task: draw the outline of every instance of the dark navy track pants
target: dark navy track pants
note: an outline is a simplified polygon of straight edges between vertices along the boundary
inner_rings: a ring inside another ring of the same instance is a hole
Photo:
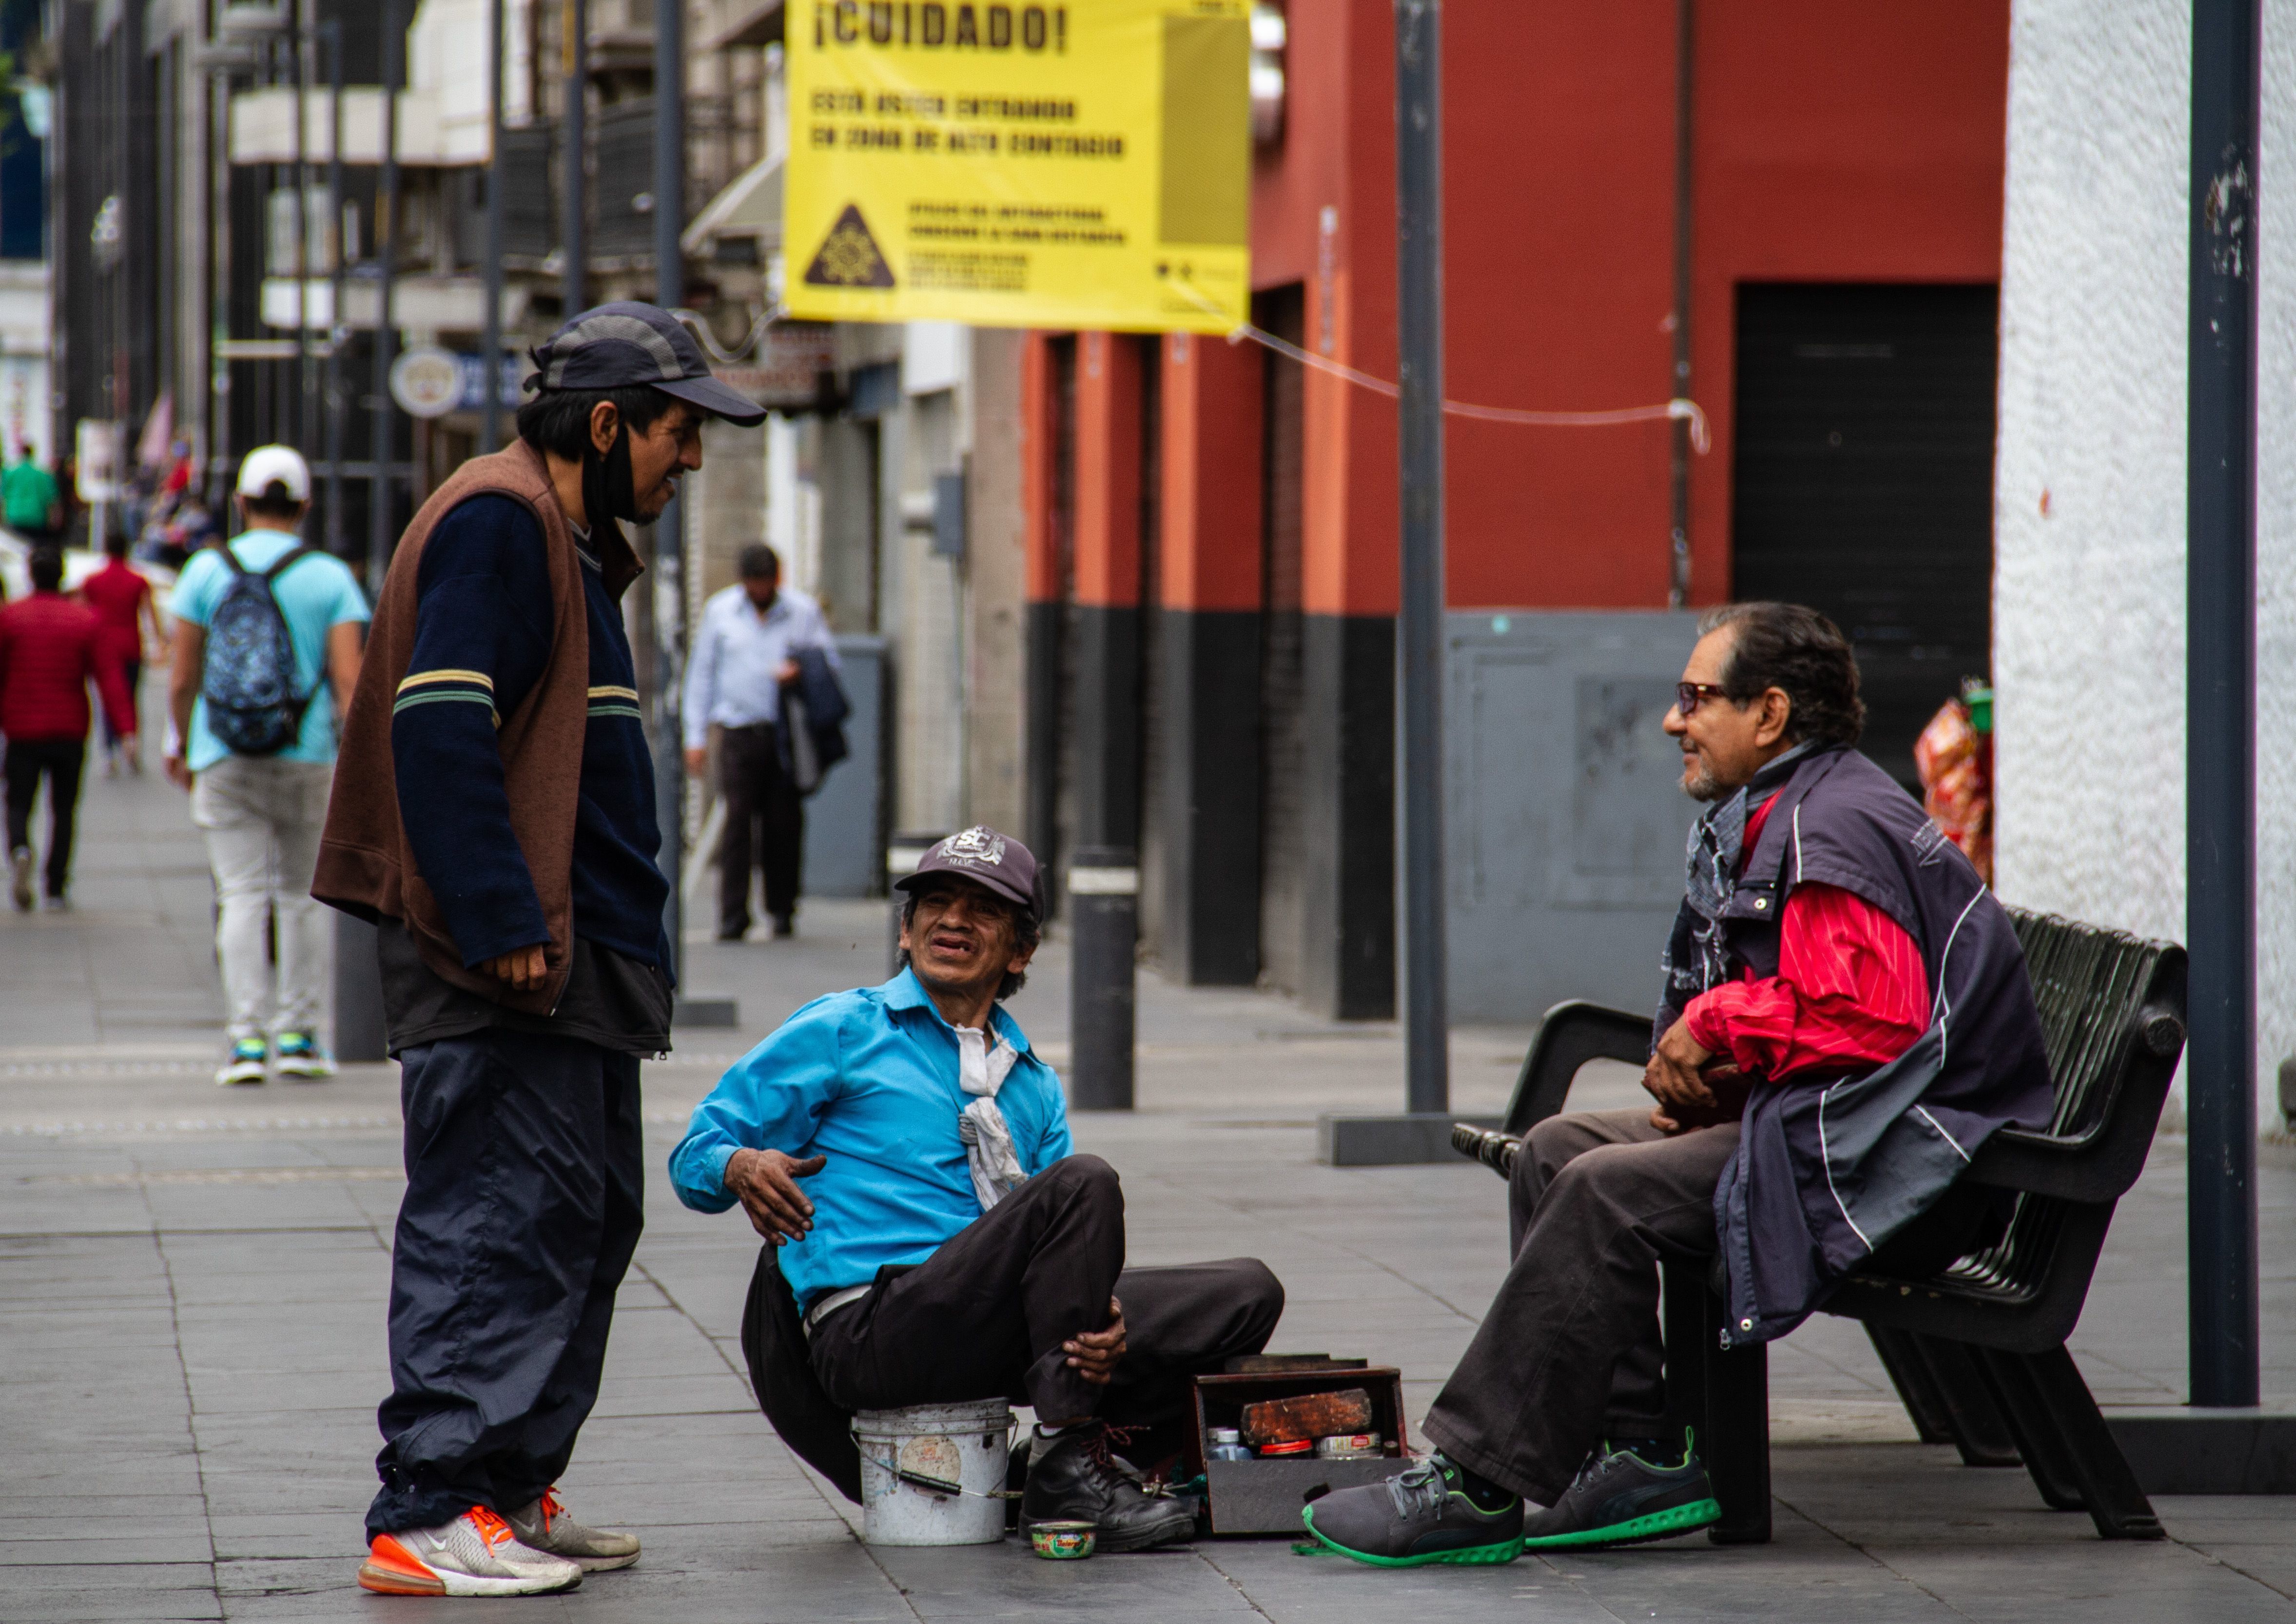
[[[400,1054],[407,1187],[396,1226],[389,1323],[392,1392],[378,1411],[385,1445],[376,1461],[382,1485],[366,1516],[369,1534],[440,1525],[479,1504],[504,1513],[528,1505],[561,1475],[597,1395],[616,1292],[641,1234],[643,1176],[638,1058],[573,1039],[490,1029],[410,1047]]]

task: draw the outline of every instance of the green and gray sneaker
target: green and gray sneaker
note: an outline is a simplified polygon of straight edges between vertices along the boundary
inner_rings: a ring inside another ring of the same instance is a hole
[[[1433,1563],[1504,1563],[1514,1560],[1523,1547],[1524,1507],[1521,1498],[1471,1480],[1460,1466],[1438,1451],[1424,1462],[1383,1481],[1334,1491],[1303,1507],[1303,1522],[1311,1536],[1332,1550],[1363,1562],[1384,1567],[1412,1567]]]
[[[230,1055],[216,1075],[216,1082],[223,1086],[261,1084],[266,1080],[268,1053],[265,1041],[258,1038],[240,1039],[235,1042]]]
[[[1526,1550],[1621,1546],[1675,1537],[1718,1522],[1721,1513],[1702,1460],[1694,1454],[1694,1439],[1686,1437],[1681,1459],[1673,1465],[1656,1465],[1644,1456],[1660,1454],[1652,1447],[1613,1448],[1607,1444],[1592,1454],[1570,1488],[1554,1507],[1526,1517],[1521,1545]]]

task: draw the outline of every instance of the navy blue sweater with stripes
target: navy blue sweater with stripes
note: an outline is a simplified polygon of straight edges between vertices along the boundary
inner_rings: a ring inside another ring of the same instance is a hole
[[[400,817],[422,874],[433,891],[466,967],[548,939],[539,900],[512,826],[496,729],[526,698],[545,667],[552,636],[553,604],[542,527],[525,505],[505,496],[480,495],[455,506],[433,530],[421,558],[414,651],[395,701],[391,734]],[[571,876],[573,929],[578,937],[666,972],[669,961],[663,917],[668,886],[655,863],[660,846],[653,775],[638,707],[631,652],[619,608],[608,596],[595,562],[585,554],[583,573],[588,628],[588,719],[581,768]]]

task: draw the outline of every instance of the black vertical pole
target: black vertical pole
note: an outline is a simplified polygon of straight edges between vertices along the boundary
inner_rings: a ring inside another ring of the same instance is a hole
[[[587,7],[586,0],[567,0],[562,13],[565,29],[562,167],[562,298],[565,320],[586,308],[586,46]]]
[[[1068,902],[1071,945],[1071,1102],[1078,1110],[1132,1110],[1136,1101],[1136,946],[1138,932],[1138,870],[1136,847],[1078,843],[1069,869]]]
[[[349,331],[345,306],[345,279],[349,243],[345,226],[344,165],[342,153],[345,74],[341,20],[329,17],[321,26],[329,53],[330,116],[327,197],[334,234],[334,250],[330,266],[330,326],[324,384],[327,507],[324,534],[326,550],[340,558],[346,546],[347,518],[344,510],[342,461],[345,455],[346,406],[341,352]]]
[[[2261,1393],[2255,1164],[2254,897],[2255,487],[2258,145],[2260,42],[2259,0],[2196,0],[2193,9],[2188,447],[2188,933],[2190,947],[2190,1042],[2187,1053],[2190,1400],[2198,1407],[2253,1407]]]
[[[1402,796],[1401,865],[1407,1110],[1418,1114],[1448,1110],[1447,962],[1443,885],[1442,618],[1444,606],[1444,493],[1439,0],[1396,0],[1397,159],[1399,251],[1398,346],[1400,367],[1401,607],[1399,636]]]
[[[504,22],[504,0],[490,0],[488,13],[489,159],[487,171],[486,242],[482,282],[485,301],[480,357],[483,395],[480,450],[491,454],[501,447],[500,380],[502,349],[501,310],[504,275],[504,227],[503,103],[504,74],[503,39]]]
[[[374,229],[378,246],[377,326],[375,332],[371,414],[373,475],[370,487],[369,592],[379,595],[392,553],[393,476],[396,421],[389,385],[394,349],[394,299],[399,170],[397,149],[398,98],[404,74],[405,29],[400,0],[382,0],[382,162],[375,209]]]
[[[683,969],[684,774],[680,698],[685,620],[683,576],[685,532],[682,498],[673,497],[654,529],[656,667],[656,767],[663,868],[670,882],[666,923],[674,964]],[[653,217],[658,305],[675,310],[684,303],[682,233],[685,173],[684,0],[656,0]]]

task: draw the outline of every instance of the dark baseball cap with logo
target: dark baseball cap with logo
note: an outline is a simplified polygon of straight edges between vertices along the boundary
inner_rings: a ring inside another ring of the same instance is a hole
[[[1024,909],[1032,917],[1042,914],[1037,892],[1037,864],[1029,849],[1018,841],[984,825],[977,825],[940,841],[927,851],[914,872],[895,882],[895,890],[914,892],[938,878],[952,876],[973,882]]]
[[[570,320],[529,354],[538,370],[525,381],[536,391],[607,390],[647,385],[715,415],[747,427],[762,422],[767,413],[750,398],[715,378],[694,339],[681,322],[658,307],[637,301],[615,301],[592,308]]]

